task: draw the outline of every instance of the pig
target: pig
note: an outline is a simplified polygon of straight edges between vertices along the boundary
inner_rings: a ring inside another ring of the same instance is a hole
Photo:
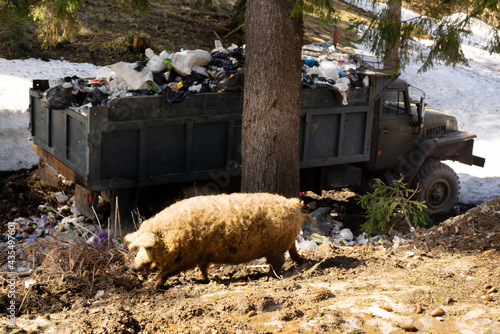
[[[201,280],[208,281],[208,265],[213,264],[239,264],[265,257],[270,265],[269,275],[278,274],[285,260],[284,255],[287,250],[294,262],[301,263],[301,258],[296,249],[295,242],[304,220],[313,221],[309,216],[301,213],[299,198],[288,199],[282,196],[266,193],[236,193],[194,197],[180,201],[168,207],[153,217],[143,222],[138,230],[125,236],[131,250],[138,248],[138,252],[131,266],[133,271],[145,271],[156,268],[159,272],[155,278],[155,289],[163,285],[168,277],[198,266]]]

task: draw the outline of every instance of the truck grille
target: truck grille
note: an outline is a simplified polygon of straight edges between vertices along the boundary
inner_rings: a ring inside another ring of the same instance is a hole
[[[444,125],[442,125],[440,126],[427,129],[426,130],[426,134],[427,136],[436,135],[442,133],[444,133],[446,129],[446,126]]]

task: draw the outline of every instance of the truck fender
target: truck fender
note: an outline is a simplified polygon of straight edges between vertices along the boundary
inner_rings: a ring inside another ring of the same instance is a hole
[[[434,137],[434,140],[436,148],[429,157],[435,160],[448,160],[457,161],[464,164],[471,165],[475,165],[480,167],[484,167],[485,159],[477,156],[473,155],[473,150],[474,138],[476,138],[476,134],[460,131],[454,131]]]
[[[473,155],[473,144],[476,134],[459,131],[453,131],[431,138],[425,139],[421,141],[417,141],[412,151],[410,151],[407,157],[403,156],[399,156],[399,165],[397,170],[398,174],[404,175],[409,183],[412,183],[423,164],[427,159],[438,161],[446,160],[457,161],[469,165],[475,165],[481,167],[486,163],[484,158]]]

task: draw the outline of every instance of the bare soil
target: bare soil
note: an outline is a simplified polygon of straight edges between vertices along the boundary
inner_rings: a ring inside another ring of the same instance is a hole
[[[170,278],[163,289],[154,291],[153,286],[154,273],[137,275],[128,269],[132,255],[124,248],[78,244],[50,243],[44,239],[23,249],[24,254],[32,254],[40,265],[29,277],[16,277],[16,326],[10,326],[5,311],[8,305],[6,274],[2,278],[0,333],[302,333],[401,333],[408,331],[427,333],[500,333],[500,297],[497,289],[500,284],[500,197],[426,229],[419,230],[405,237],[405,243],[395,248],[391,241],[376,245],[338,247],[331,244],[322,244],[315,250],[301,252],[304,262],[300,267],[288,259],[280,276],[272,279],[266,276],[267,265],[261,260],[236,266],[216,265],[209,270],[209,284],[198,281],[197,269]],[[342,210],[354,210],[349,201],[351,194],[344,192],[332,192],[315,200],[319,206],[325,202]],[[28,180],[37,180],[36,172],[32,171]],[[1,253],[2,264],[6,256]]]

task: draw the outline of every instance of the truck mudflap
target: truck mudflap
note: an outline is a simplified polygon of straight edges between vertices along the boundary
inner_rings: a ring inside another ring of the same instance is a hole
[[[405,175],[408,182],[412,182],[424,161],[428,159],[437,161],[448,160],[457,161],[469,165],[484,167],[485,162],[484,158],[473,155],[473,147],[475,134],[461,131],[454,131],[416,142],[414,147],[407,157],[399,157],[400,163],[397,173]]]

